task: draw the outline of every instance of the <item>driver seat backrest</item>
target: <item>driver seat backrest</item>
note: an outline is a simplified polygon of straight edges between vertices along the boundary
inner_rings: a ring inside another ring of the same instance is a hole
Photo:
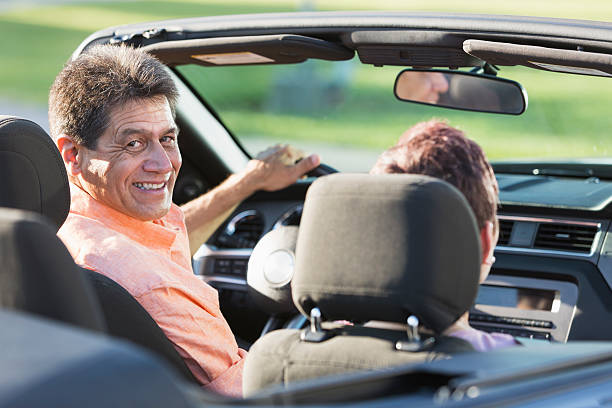
[[[307,193],[297,239],[295,269],[291,284],[293,303],[303,315],[311,318],[312,328],[275,330],[265,335],[252,346],[246,360],[243,378],[243,390],[245,397],[273,384],[285,385],[299,380],[360,370],[374,370],[400,364],[417,363],[450,356],[455,353],[474,350],[470,344],[458,338],[442,336],[442,332],[468,310],[476,297],[480,267],[480,242],[475,219],[467,201],[457,189],[444,181],[426,176],[399,174],[388,175],[336,174],[320,178],[313,183]],[[404,325],[401,330],[390,330],[388,326],[404,324],[411,315],[419,319],[423,342],[408,335]],[[320,325],[312,324],[318,314],[322,321]]]
[[[14,259],[15,265],[30,264],[40,256],[47,256],[46,262],[36,261],[37,267],[15,269],[8,274],[3,274],[2,297],[23,303],[27,299],[38,299],[42,305],[48,303],[42,295],[47,287],[53,287],[54,283],[67,285],[69,280],[74,280],[74,290],[65,289],[59,297],[65,301],[49,307],[49,311],[62,305],[62,312],[46,312],[43,306],[27,307],[30,311],[45,315],[51,314],[58,319],[84,327],[104,330],[111,335],[132,341],[162,356],[188,380],[197,383],[197,381],[167,337],[143,307],[122,287],[112,280],[98,273],[77,267],[68,253],[57,237],[43,239],[33,235],[30,242],[21,239],[20,245],[28,249],[15,252],[14,246],[0,254],[0,261],[4,264],[6,259]],[[42,128],[33,122],[16,117],[0,115],[0,169],[3,179],[0,183],[0,206],[36,212],[47,217],[52,223],[47,223],[55,235],[67,217],[70,206],[70,192],[67,174],[60,154],[52,140]],[[52,248],[62,260],[57,260],[48,253]],[[96,305],[89,307],[75,306],[88,302]],[[94,307],[98,312],[82,312]],[[70,316],[75,313],[79,315],[79,320]],[[79,290],[81,284],[87,288]]]
[[[55,227],[46,219],[32,212],[6,208],[0,208],[0,291],[0,307],[8,309],[24,311],[96,331],[105,332],[106,328],[100,307],[89,283],[79,271],[67,250],[55,235]]]

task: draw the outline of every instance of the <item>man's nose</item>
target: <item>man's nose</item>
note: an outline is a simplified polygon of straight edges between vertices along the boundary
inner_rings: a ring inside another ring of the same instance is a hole
[[[443,74],[439,74],[439,76],[437,76],[436,75],[434,88],[438,91],[437,92],[443,93],[447,91],[448,89],[448,83]]]
[[[148,156],[144,163],[144,170],[147,171],[161,173],[165,173],[170,171],[173,169],[172,162],[170,158],[169,154],[159,142],[155,142],[150,145],[149,150]]]

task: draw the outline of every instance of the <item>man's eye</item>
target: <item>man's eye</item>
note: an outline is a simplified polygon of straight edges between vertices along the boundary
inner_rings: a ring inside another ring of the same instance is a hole
[[[142,146],[142,143],[138,140],[133,140],[128,143],[127,142],[127,147],[132,148],[138,148]]]
[[[160,142],[166,144],[174,144],[175,142],[175,138],[176,137],[167,135],[168,136],[162,136],[164,137],[160,138]]]

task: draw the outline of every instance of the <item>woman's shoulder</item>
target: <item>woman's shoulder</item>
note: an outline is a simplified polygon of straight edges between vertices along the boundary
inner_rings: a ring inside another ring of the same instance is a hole
[[[496,349],[514,346],[518,344],[512,335],[495,332],[489,333],[471,327],[467,327],[455,331],[450,334],[450,336],[457,337],[467,341],[474,346],[477,351],[488,351]]]

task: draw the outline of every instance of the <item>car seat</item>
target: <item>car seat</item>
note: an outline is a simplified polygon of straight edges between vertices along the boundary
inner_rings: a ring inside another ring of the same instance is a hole
[[[8,299],[13,291],[18,297],[11,301],[15,307],[52,317],[84,327],[105,330],[111,335],[127,339],[147,348],[162,356],[187,379],[192,382],[197,381],[167,337],[143,307],[120,285],[103,275],[78,267],[55,234],[67,217],[70,206],[70,192],[66,171],[59,152],[51,139],[41,127],[31,121],[11,116],[0,116],[0,171],[4,178],[0,185],[0,207],[8,207],[36,212],[45,216],[51,221],[40,237],[20,238],[18,244],[13,240],[0,256],[5,267],[2,274],[2,297]],[[61,283],[65,288],[56,295],[45,295],[49,288]],[[69,299],[79,298],[78,302],[72,304]],[[61,312],[50,312],[61,306]],[[79,318],[73,318],[71,314],[77,314]],[[68,283],[75,281],[74,288]],[[76,306],[89,303],[87,307]]]
[[[421,175],[389,175],[337,174],[317,179],[308,190],[297,239],[295,269],[291,284],[292,299],[299,311],[310,319],[310,327],[302,330],[283,329],[270,332],[254,343],[245,362],[242,389],[246,397],[274,384],[286,385],[305,379],[354,371],[382,369],[393,365],[423,362],[474,349],[470,344],[458,338],[441,336],[442,332],[468,310],[477,294],[480,265],[480,244],[476,222],[468,203],[456,188],[441,180]],[[386,326],[408,323],[401,331],[375,327],[371,321],[384,321]]]
[[[2,266],[0,270],[0,305],[4,308],[29,312],[89,329],[104,332],[106,329],[101,309],[89,284],[74,263],[69,253],[56,236],[54,227],[49,221],[34,213],[0,207],[0,258]]]

